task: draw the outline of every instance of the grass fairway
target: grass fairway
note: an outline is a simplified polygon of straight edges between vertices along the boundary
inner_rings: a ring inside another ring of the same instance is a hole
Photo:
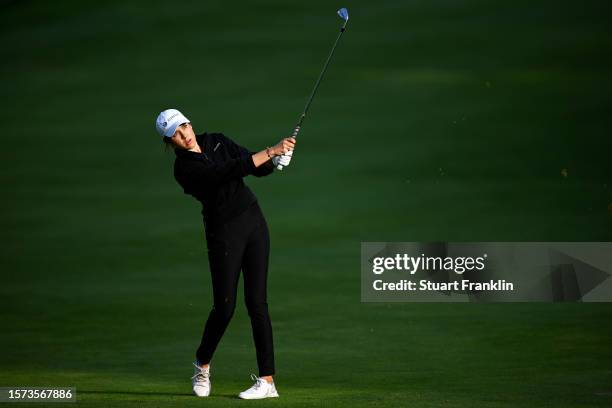
[[[217,406],[544,407],[612,407],[612,304],[360,304],[359,257],[360,241],[612,241],[612,142],[611,7],[607,2],[363,1],[335,4],[320,2],[69,2],[17,1],[0,3],[3,19],[0,36],[3,49],[0,121],[3,127],[0,270],[0,386],[68,386],[77,388],[78,406]],[[197,132],[220,131],[253,149],[270,145],[291,131],[341,22],[333,13],[339,6],[348,6],[352,19],[304,127],[291,167],[266,179],[248,180],[267,216],[272,238],[269,298],[276,347],[278,400],[245,403],[234,396],[248,386],[256,365],[248,318],[242,300],[212,363],[213,397],[203,401],[190,395],[191,363],[212,299],[199,204],[182,193],[172,178],[172,154],[165,154],[153,126],[159,110],[177,106],[191,119]]]

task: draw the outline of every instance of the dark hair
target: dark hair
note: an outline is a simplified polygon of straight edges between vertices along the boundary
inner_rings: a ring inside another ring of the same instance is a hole
[[[171,138],[163,136],[162,135],[162,139],[166,151],[170,150],[174,148],[174,145]]]

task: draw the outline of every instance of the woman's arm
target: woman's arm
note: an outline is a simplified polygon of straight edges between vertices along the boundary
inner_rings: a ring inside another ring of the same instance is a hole
[[[241,155],[221,163],[215,163],[211,161],[194,161],[182,162],[178,167],[175,161],[175,176],[181,185],[186,186],[194,186],[199,185],[203,181],[212,185],[223,183],[231,179],[244,177],[250,174],[254,175],[257,174],[258,169],[273,157],[278,156],[294,148],[295,144],[295,139],[291,138],[285,138],[276,145],[253,154],[249,152],[245,155]]]
[[[251,174],[256,177],[262,177],[267,176],[273,173],[275,166],[270,159],[273,157],[282,155],[283,148],[288,149],[293,149],[295,146],[295,138],[289,138],[281,140],[278,144],[271,148],[268,148],[259,152],[254,152],[238,144],[228,137],[222,134],[217,134],[221,139],[228,149],[233,157],[249,157],[254,156],[252,159],[255,169]],[[286,146],[283,145],[283,141],[289,139],[289,143],[284,143]],[[265,151],[266,155],[260,154]]]
[[[294,149],[296,140],[292,137],[282,139],[279,143],[272,147],[263,150],[252,155],[252,159],[255,166],[258,167],[270,160],[275,156],[279,156],[289,151]]]
[[[251,156],[242,156],[244,157],[234,158],[221,163],[217,163],[207,160],[202,160],[176,161],[174,171],[175,177],[186,190],[198,189],[205,183],[212,186],[221,184],[232,179],[241,178],[253,173],[257,170]]]

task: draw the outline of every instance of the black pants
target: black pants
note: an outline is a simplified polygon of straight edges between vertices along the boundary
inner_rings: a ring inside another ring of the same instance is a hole
[[[197,360],[202,364],[208,364],[235,311],[238,280],[241,269],[243,273],[245,302],[251,322],[259,372],[259,376],[274,375],[274,358],[272,328],[267,306],[267,279],[270,244],[268,227],[259,206],[256,201],[243,213],[221,226],[206,228],[206,235],[213,290],[214,304],[205,326],[200,345],[196,353]]]

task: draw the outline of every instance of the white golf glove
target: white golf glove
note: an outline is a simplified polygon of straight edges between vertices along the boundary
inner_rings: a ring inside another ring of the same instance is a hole
[[[290,151],[280,156],[276,156],[271,159],[274,166],[278,167],[279,164],[283,166],[283,167],[287,167],[290,163],[293,154],[293,150]]]

